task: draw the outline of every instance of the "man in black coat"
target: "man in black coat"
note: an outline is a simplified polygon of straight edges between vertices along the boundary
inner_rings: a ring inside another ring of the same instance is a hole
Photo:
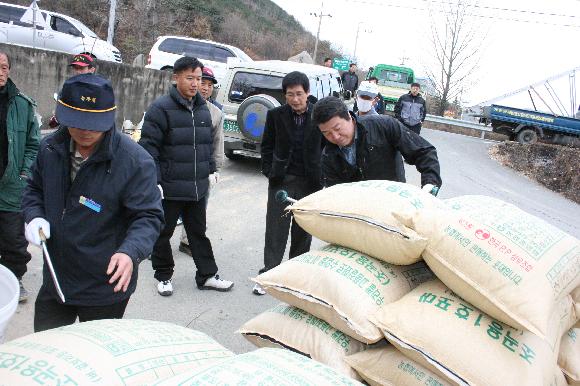
[[[261,146],[262,173],[269,179],[264,256],[264,267],[260,270],[260,274],[278,266],[281,262],[285,251],[291,219],[283,210],[288,204],[279,202],[275,198],[277,190],[286,190],[291,198],[300,199],[320,189],[320,157],[322,145],[322,137],[319,130],[312,124],[311,115],[313,105],[308,103],[309,91],[309,79],[305,74],[295,71],[286,75],[281,83],[287,104],[268,111]],[[289,259],[304,253],[310,249],[311,236],[292,220]],[[264,291],[257,283],[253,290],[253,294],[264,295]]]
[[[161,197],[156,185],[155,165],[150,155],[126,136],[117,131],[114,126],[115,108],[113,90],[109,81],[96,75],[84,74],[72,77],[64,83],[56,108],[56,116],[61,125],[59,130],[42,141],[37,158],[32,168],[32,176],[23,196],[23,210],[26,224],[25,233],[29,242],[41,246],[41,229],[47,239],[46,243],[64,298],[63,304],[46,263],[43,269],[43,282],[35,303],[34,330],[41,331],[74,323],[77,317],[82,321],[111,318],[122,318],[129,299],[137,285],[137,265],[150,254],[163,222]]]
[[[201,83],[203,66],[198,59],[184,56],[176,61],[173,68],[173,79],[175,83],[168,95],[164,95],[153,102],[145,114],[140,143],[152,156],[157,167],[157,179],[163,199],[163,208],[165,216],[165,226],[156,243],[151,256],[152,264],[158,284],[158,293],[163,296],[169,296],[173,294],[172,278],[175,266],[170,241],[180,215],[182,220],[197,269],[195,280],[198,288],[204,290],[229,291],[233,286],[233,282],[220,279],[210,240],[206,235],[206,199],[211,178],[217,180],[215,156],[213,152],[212,121],[206,102],[199,91]]]
[[[340,99],[333,97],[324,97],[314,107],[312,119],[328,142],[323,151],[322,158],[322,169],[324,185],[329,186],[340,183],[368,180],[386,180],[405,182],[405,173],[401,158],[401,154],[410,165],[415,165],[421,176],[421,186],[431,194],[436,195],[442,183],[439,164],[435,147],[416,134],[408,130],[392,117],[384,115],[367,115],[359,118],[350,113],[345,105]]]

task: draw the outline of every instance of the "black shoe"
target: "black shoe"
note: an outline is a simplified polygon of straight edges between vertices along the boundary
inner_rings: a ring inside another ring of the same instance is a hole
[[[186,244],[182,242],[180,242],[179,249],[179,251],[184,253],[190,256],[192,256],[191,250],[189,246],[189,245]]]

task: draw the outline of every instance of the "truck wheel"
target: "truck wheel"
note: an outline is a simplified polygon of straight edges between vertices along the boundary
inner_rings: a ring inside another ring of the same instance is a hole
[[[249,97],[242,102],[238,109],[237,116],[238,125],[245,138],[255,143],[261,142],[262,136],[264,131],[267,111],[273,108],[280,106],[280,104],[274,97],[264,94],[260,94]]]
[[[517,141],[522,144],[532,144],[537,142],[538,138],[538,136],[535,130],[531,129],[524,129],[517,133]]]

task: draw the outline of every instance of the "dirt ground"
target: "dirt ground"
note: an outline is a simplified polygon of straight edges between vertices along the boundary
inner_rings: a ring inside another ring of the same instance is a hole
[[[516,142],[503,142],[490,148],[490,155],[502,165],[510,167],[537,182],[577,203],[580,203],[580,169],[578,161],[580,157],[580,149],[565,146],[539,143],[531,145],[523,145]]]

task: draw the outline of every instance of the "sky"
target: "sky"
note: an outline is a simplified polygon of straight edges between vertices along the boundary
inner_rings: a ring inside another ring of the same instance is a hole
[[[479,39],[476,48],[480,58],[478,68],[474,75],[474,84],[464,91],[461,97],[464,106],[475,105],[580,66],[580,0],[478,0],[472,19],[484,40]],[[404,61],[405,65],[413,68],[418,76],[426,76],[425,68],[433,61],[429,40],[431,25],[440,19],[442,7],[457,0],[325,0],[272,0],[293,16],[309,31],[316,35],[319,19],[309,13],[321,13],[333,15],[322,19],[320,38],[329,41],[346,54],[353,55],[358,27],[359,33],[356,55],[359,67],[365,68],[380,63],[400,65]],[[569,77],[550,82],[567,111],[571,111]],[[530,98],[526,92],[495,102],[523,108],[531,108]],[[555,105],[543,85],[536,88],[542,98],[555,110]],[[539,97],[535,96],[535,101],[540,110],[546,110]],[[580,87],[580,68],[577,69],[575,83]],[[580,89],[575,104],[580,104]]]

